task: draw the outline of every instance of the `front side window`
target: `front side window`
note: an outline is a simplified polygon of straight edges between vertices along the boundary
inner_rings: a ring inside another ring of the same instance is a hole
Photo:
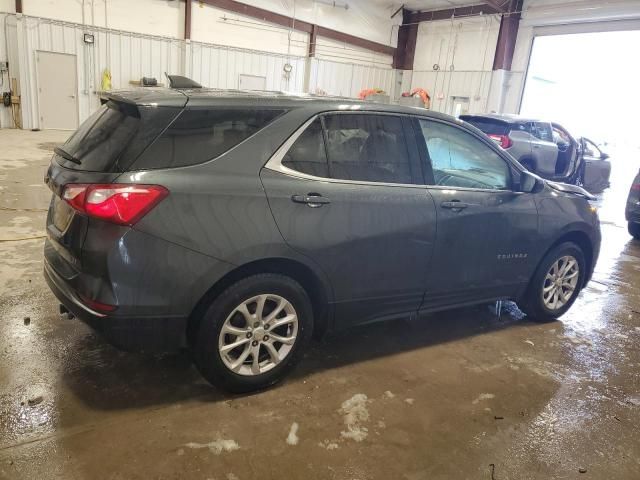
[[[425,120],[419,120],[420,124],[433,171],[434,185],[486,189],[508,189],[510,185],[510,171],[507,162],[497,153],[481,141],[460,128],[436,122]]]
[[[216,158],[259,131],[285,111],[254,108],[204,108],[202,109],[186,109],[136,161],[134,165],[135,169],[149,169],[178,167],[198,164]]]
[[[332,178],[357,181],[406,184],[418,183],[409,156],[401,118],[396,116],[371,114],[328,114],[324,118],[326,132],[327,152],[330,164],[330,173]]]
[[[319,177],[329,177],[321,120],[317,117],[305,130],[294,143],[285,155],[281,162],[283,166],[302,173]]]

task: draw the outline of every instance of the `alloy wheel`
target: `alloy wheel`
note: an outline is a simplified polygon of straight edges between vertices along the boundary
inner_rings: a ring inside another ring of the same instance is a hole
[[[218,343],[218,351],[225,366],[234,373],[246,376],[253,376],[265,373],[277,366],[289,355],[295,343],[298,332],[298,316],[292,304],[283,297],[273,294],[262,294],[247,299],[237,306],[226,319],[220,331]]]
[[[555,261],[551,266],[545,277],[542,292],[542,299],[546,308],[550,310],[558,310],[565,306],[572,298],[576,294],[579,277],[579,265],[577,260],[571,255],[566,255]]]

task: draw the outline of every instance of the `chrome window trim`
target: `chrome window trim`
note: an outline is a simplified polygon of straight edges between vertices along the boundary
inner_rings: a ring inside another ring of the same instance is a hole
[[[359,111],[330,111],[315,115],[308,120],[300,127],[285,141],[265,164],[264,168],[280,173],[297,178],[331,183],[342,184],[377,186],[398,187],[424,188],[428,185],[422,184],[410,184],[361,181],[314,176],[294,170],[282,165],[283,158],[295,142],[308,127],[318,118],[326,114],[354,114],[387,115],[400,117],[409,115],[384,112],[377,112]]]

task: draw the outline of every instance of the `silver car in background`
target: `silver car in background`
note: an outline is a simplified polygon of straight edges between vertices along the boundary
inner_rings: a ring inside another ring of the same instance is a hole
[[[609,186],[610,166],[608,155],[600,151],[594,143],[584,138],[576,139],[563,127],[556,123],[513,115],[493,114],[481,114],[479,115],[464,115],[459,118],[480,129],[516,159],[524,167],[546,179],[583,186],[591,192],[600,192]]]

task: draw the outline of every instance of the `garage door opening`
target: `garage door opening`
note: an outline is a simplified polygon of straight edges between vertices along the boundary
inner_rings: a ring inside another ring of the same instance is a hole
[[[640,142],[637,136],[637,120],[640,109],[640,96],[637,92],[637,83],[640,76],[640,63],[635,60],[634,53],[640,43],[640,30],[543,36],[536,37],[532,51],[520,113],[529,116],[538,116],[559,122],[576,134],[590,138],[598,142],[619,143],[634,142],[636,147]]]
[[[576,137],[586,137],[594,143],[586,145],[597,153],[599,149],[608,154],[611,165],[611,186],[604,195],[618,197],[608,205],[624,205],[631,181],[640,166],[640,138],[637,133],[638,117],[640,110],[640,96],[637,90],[637,83],[640,76],[640,63],[635,60],[634,53],[640,43],[640,31],[612,31],[608,32],[540,36],[536,37],[533,45],[520,112],[524,116],[536,117],[560,123]],[[602,219],[623,223],[623,207],[613,211],[600,213]]]

